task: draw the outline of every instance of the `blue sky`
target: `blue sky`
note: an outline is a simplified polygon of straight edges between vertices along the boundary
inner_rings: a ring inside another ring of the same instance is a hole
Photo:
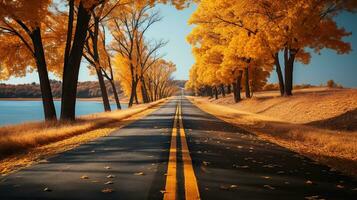
[[[348,87],[357,87],[357,49],[357,18],[357,14],[344,13],[337,18],[338,24],[354,34],[344,40],[351,42],[353,50],[349,55],[338,55],[330,50],[323,50],[320,55],[313,54],[312,59],[310,64],[304,65],[297,63],[295,68],[294,79],[294,84],[308,83],[318,85],[325,82],[330,79],[334,79],[336,82]],[[186,41],[186,37],[190,32],[192,28],[187,22],[190,16],[194,11],[196,7],[194,6],[181,11],[176,10],[173,6],[161,5],[156,8],[160,10],[163,20],[151,27],[147,34],[147,39],[162,39],[170,41],[164,48],[162,48],[160,53],[164,55],[165,59],[173,61],[177,66],[177,72],[174,74],[176,79],[188,79],[189,68],[193,65],[194,61],[191,51],[191,47]],[[4,82],[13,84],[24,83],[38,82],[37,73],[32,73],[23,78],[13,78]],[[92,80],[96,80],[96,76],[90,76],[85,65],[81,65],[79,81]],[[278,80],[273,72],[269,82],[275,82]]]

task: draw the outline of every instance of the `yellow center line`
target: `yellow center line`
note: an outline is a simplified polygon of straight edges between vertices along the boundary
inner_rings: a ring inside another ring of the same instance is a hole
[[[175,200],[176,198],[176,189],[177,181],[176,177],[177,161],[177,124],[178,110],[178,106],[177,104],[174,120],[172,132],[170,148],[168,168],[167,171],[165,191],[164,196],[164,200]]]
[[[180,100],[179,109],[179,124],[180,126],[179,133],[181,141],[182,158],[184,166],[183,165],[184,171],[185,192],[185,199],[188,200],[199,200],[200,198],[198,186],[196,177],[193,169],[191,157],[189,151],[183,124],[182,115],[181,101]]]
[[[176,109],[173,126],[171,140],[168,165],[164,197],[163,200],[176,200],[177,194],[177,135],[178,125],[179,125],[179,135],[181,142],[181,147],[183,166],[184,183],[185,199],[188,200],[199,200],[200,198],[198,186],[196,176],[195,178],[194,170],[192,164],[192,160],[189,151],[185,133],[183,123],[182,116],[181,101],[176,107]]]

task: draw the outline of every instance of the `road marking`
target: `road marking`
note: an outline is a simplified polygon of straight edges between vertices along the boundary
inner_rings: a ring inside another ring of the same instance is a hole
[[[182,158],[184,166],[184,172],[185,192],[185,199],[188,200],[199,200],[200,198],[198,186],[196,176],[195,176],[189,151],[183,124],[182,115],[181,101],[180,100],[179,109],[179,127],[180,125],[179,133],[181,141]]]
[[[177,135],[177,131],[180,138],[181,144],[181,148],[183,164],[184,185],[185,197],[186,200],[199,200],[200,198],[199,191],[197,183],[197,180],[195,176],[189,151],[185,133],[183,123],[182,116],[181,101],[176,107],[175,115],[174,120],[172,131],[171,141],[169,155],[169,159],[167,173],[165,191],[163,200],[176,200],[177,194]]]
[[[175,113],[173,126],[171,140],[168,167],[166,177],[166,183],[164,196],[164,200],[175,200],[176,198],[176,191],[177,181],[176,177],[177,161],[177,119],[179,110],[178,109],[178,104],[176,107],[176,111]]]

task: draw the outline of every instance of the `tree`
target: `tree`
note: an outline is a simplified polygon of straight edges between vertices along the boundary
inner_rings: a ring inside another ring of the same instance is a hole
[[[202,0],[199,5],[195,13],[191,16],[190,23],[198,25],[191,33],[194,37],[199,45],[194,46],[194,53],[197,46],[201,49],[205,48],[205,43],[210,43],[208,36],[217,35],[226,48],[222,51],[223,61],[217,69],[220,77],[230,79],[233,73],[236,79],[241,79],[243,70],[246,97],[250,96],[249,92],[251,83],[256,82],[260,82],[259,79],[266,80],[267,76],[255,77],[254,80],[250,78],[251,68],[256,69],[260,66],[262,72],[271,72],[275,64],[278,76],[281,94],[289,96],[292,95],[294,62],[297,61],[307,64],[310,60],[310,53],[307,48],[319,52],[324,48],[329,48],[334,50],[338,53],[348,53],[350,50],[350,44],[343,41],[342,38],[350,34],[342,28],[337,27],[333,17],[340,12],[344,10],[351,11],[355,11],[356,7],[356,1],[340,1],[328,0],[324,1],[316,0],[302,0],[296,1],[290,0],[284,1],[264,0],[252,1],[248,0],[238,1],[212,0]],[[281,51],[284,56],[284,77],[280,66],[279,55]],[[195,65],[197,68],[195,82],[200,81],[200,76],[199,65]],[[240,91],[240,82],[236,81],[233,87]],[[240,99],[240,93],[234,92],[236,101]]]
[[[6,0],[0,2],[0,42],[1,40],[0,49],[4,52],[9,52],[10,54],[2,54],[1,65],[6,68],[7,75],[6,78],[12,75],[18,76],[22,76],[26,74],[27,66],[36,66],[37,71],[39,76],[44,112],[46,120],[57,120],[50,83],[48,76],[48,72],[46,58],[46,54],[55,52],[49,52],[57,44],[50,35],[54,32],[50,30],[43,31],[54,23],[52,16],[49,11],[51,0],[43,0],[29,1],[20,0],[14,1]],[[47,53],[43,44],[43,40],[51,45],[46,45]],[[54,56],[49,56],[53,60]],[[57,40],[61,41],[58,37]]]
[[[122,72],[129,72],[130,80],[131,81],[130,86],[129,102],[128,106],[131,107],[133,104],[135,98],[137,102],[137,88],[139,81],[143,79],[143,74],[152,64],[157,59],[150,60],[151,56],[155,54],[158,49],[164,45],[164,42],[160,42],[152,46],[151,48],[147,45],[145,45],[144,36],[145,32],[155,23],[161,19],[156,12],[151,12],[152,8],[149,3],[138,6],[134,3],[125,4],[125,13],[115,13],[115,15],[109,24],[110,29],[114,39],[112,46],[113,50],[120,54],[117,59],[124,59],[127,64],[119,66],[125,67],[129,67],[129,69]],[[141,83],[144,101],[147,102],[147,97],[145,93],[145,86],[143,80]],[[123,81],[126,83],[127,79]],[[128,88],[124,86],[123,88]]]

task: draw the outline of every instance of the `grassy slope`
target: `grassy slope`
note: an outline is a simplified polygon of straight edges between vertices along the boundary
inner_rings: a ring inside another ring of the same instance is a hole
[[[119,128],[150,113],[155,110],[167,100],[162,100],[148,104],[140,105],[129,109],[104,113],[94,114],[80,117],[75,123],[49,123],[39,122],[27,123],[3,127],[0,128],[0,174],[4,175],[13,171],[29,165],[40,160],[57,153],[62,152],[99,137],[105,136],[114,130]]]
[[[293,97],[279,97],[278,92],[263,92],[255,95],[253,99],[234,104],[231,96],[215,100],[204,98],[190,97],[190,100],[202,109],[226,121],[237,125],[257,134],[261,138],[268,140],[293,150],[348,174],[357,175],[357,115],[356,111],[357,107],[357,89],[332,90],[325,88],[315,88],[309,89],[298,90]]]

